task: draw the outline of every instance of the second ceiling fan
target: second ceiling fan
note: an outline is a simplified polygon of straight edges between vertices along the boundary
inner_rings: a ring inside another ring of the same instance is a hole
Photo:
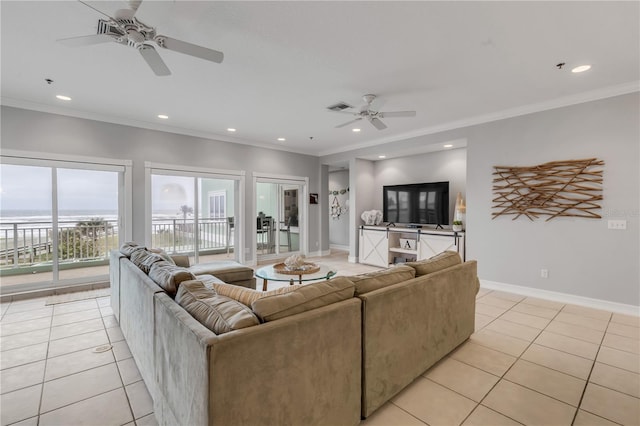
[[[345,114],[349,114],[358,117],[335,127],[338,128],[344,127],[366,118],[376,129],[381,130],[388,128],[380,119],[382,118],[401,117],[412,117],[416,116],[416,111],[378,111],[372,110],[372,102],[376,99],[376,95],[371,94],[367,94],[362,97],[366,104],[361,107],[359,112],[337,111],[333,111]]]

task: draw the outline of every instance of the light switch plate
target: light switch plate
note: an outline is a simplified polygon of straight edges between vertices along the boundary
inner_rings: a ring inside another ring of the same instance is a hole
[[[625,220],[608,220],[608,229],[617,230],[624,230],[626,229],[627,221]]]

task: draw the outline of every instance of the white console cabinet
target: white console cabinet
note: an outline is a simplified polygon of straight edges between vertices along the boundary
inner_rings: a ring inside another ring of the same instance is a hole
[[[465,232],[455,232],[448,230],[437,230],[422,228],[409,228],[374,226],[361,226],[359,234],[359,263],[383,267],[402,262],[426,259],[448,250],[457,251],[465,261]]]

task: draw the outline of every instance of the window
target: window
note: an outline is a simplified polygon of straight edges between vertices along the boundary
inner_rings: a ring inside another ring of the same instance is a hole
[[[213,219],[227,219],[226,208],[226,191],[216,191],[214,192],[209,192],[209,217]]]
[[[148,163],[146,165],[151,197],[148,201],[149,209],[149,220],[147,244],[156,248],[161,248],[170,253],[178,253],[190,256],[192,264],[221,257],[239,260],[241,254],[236,249],[236,236],[234,224],[238,218],[236,212],[240,212],[240,199],[239,193],[243,179],[243,172],[221,171]]]
[[[117,248],[125,238],[125,195],[130,189],[125,189],[125,175],[130,172],[130,163],[125,161],[67,157],[56,159],[55,155],[42,155],[50,159],[29,157],[30,153],[13,153],[3,156],[0,166],[2,202],[0,210],[0,272],[3,292],[11,293],[47,287],[108,280],[108,263],[110,250]]]

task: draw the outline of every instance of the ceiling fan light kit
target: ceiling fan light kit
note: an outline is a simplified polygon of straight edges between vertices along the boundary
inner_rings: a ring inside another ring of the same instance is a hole
[[[155,28],[143,23],[134,16],[141,2],[142,1],[132,2],[133,9],[125,9],[117,11],[115,18],[107,15],[109,19],[98,19],[98,25],[97,34],[92,35],[59,39],[58,42],[73,47],[84,46],[109,42],[113,42],[135,48],[139,51],[142,57],[157,76],[169,76],[171,72],[151,43],[155,43],[158,47],[220,64],[224,58],[224,53],[162,35],[157,34]],[[97,10],[92,7],[81,2],[92,9]]]
[[[341,128],[349,125],[366,118],[377,130],[383,130],[387,128],[386,124],[379,119],[384,118],[407,117],[416,117],[416,111],[395,111],[385,112],[372,110],[372,102],[376,99],[376,95],[370,94],[366,94],[362,97],[366,104],[361,107],[359,112],[352,112],[344,111],[344,109],[353,108],[353,107],[343,102],[338,103],[326,108],[331,111],[355,116],[356,118],[345,123],[336,126],[336,128]]]

